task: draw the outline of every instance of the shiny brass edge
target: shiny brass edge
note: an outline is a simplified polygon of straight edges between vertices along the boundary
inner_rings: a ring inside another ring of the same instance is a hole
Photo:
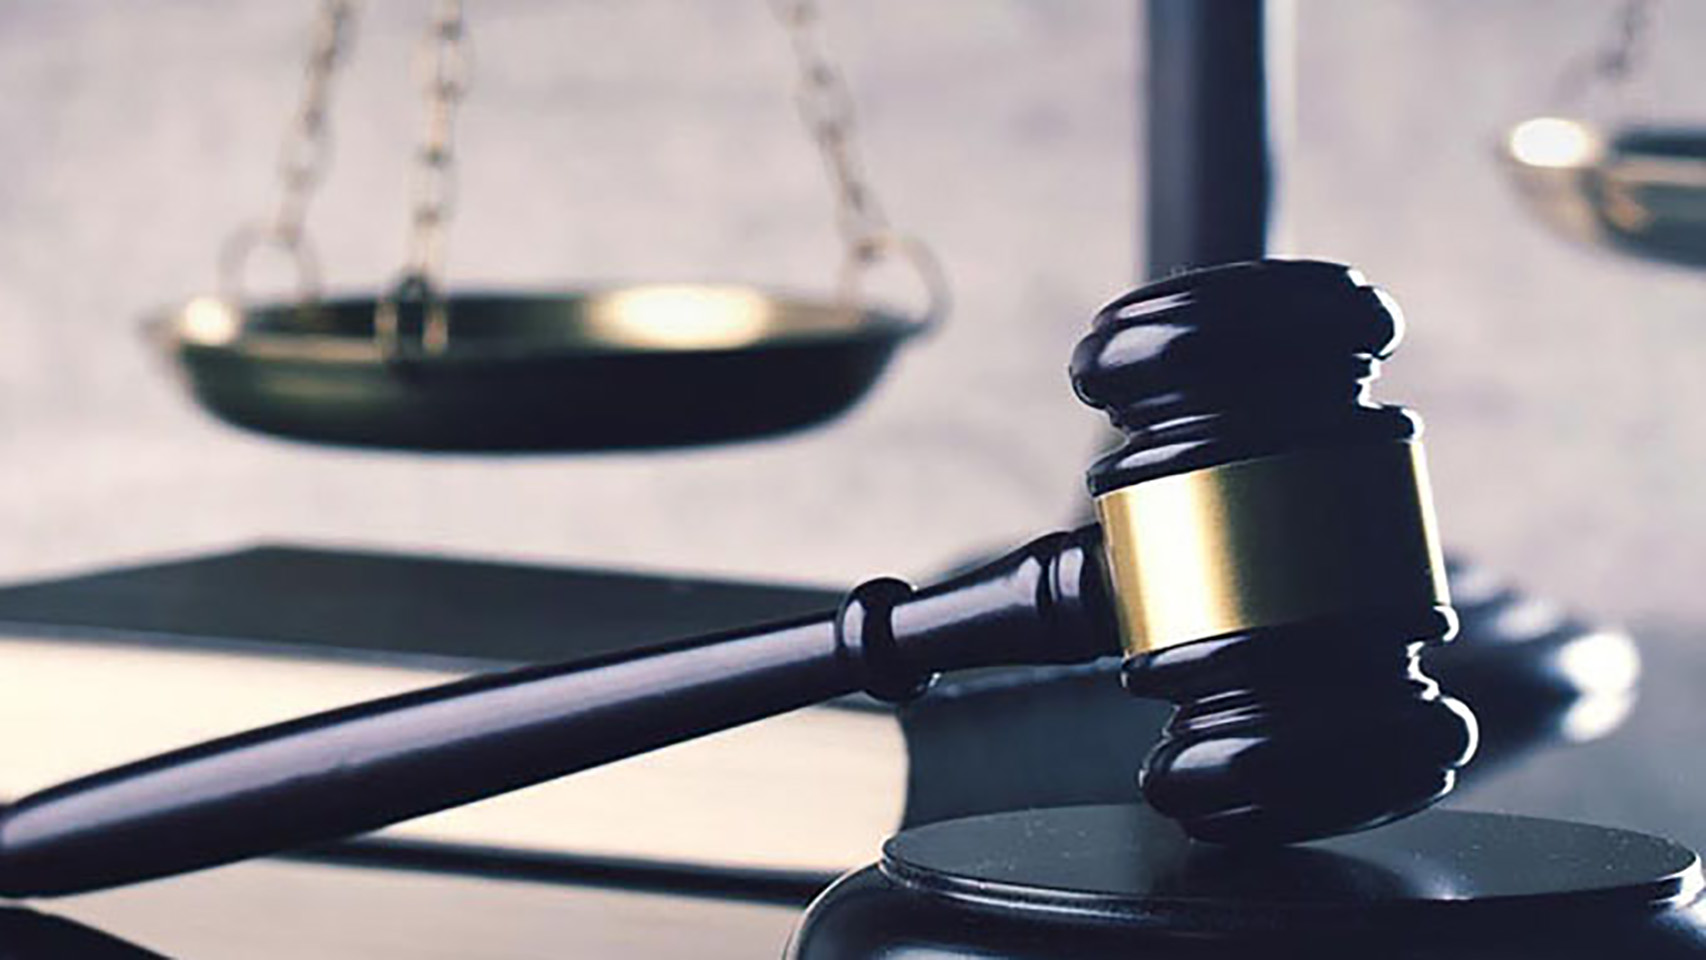
[[[1245,460],[1145,481],[1097,497],[1110,581],[1127,654],[1141,654],[1192,641],[1370,608],[1450,604],[1424,454],[1419,442],[1403,441],[1356,447],[1318,449]]]

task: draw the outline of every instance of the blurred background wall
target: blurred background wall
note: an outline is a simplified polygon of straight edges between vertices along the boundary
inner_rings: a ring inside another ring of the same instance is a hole
[[[211,285],[217,243],[235,224],[268,210],[277,143],[296,95],[311,4],[216,0],[0,2],[0,575],[9,579],[264,539],[290,539],[839,582],[881,571],[923,575],[978,551],[1067,522],[1080,507],[1081,473],[1103,434],[1065,384],[1065,357],[1092,311],[1135,280],[1138,229],[1137,4],[1126,0],[874,0],[827,4],[830,38],[854,85],[868,167],[893,218],[935,242],[955,284],[959,310],[940,333],[909,351],[866,404],[825,430],[761,444],[670,454],[488,459],[328,451],[237,434],[195,411],[137,332],[146,313]],[[1706,497],[1706,277],[1610,259],[1558,243],[1523,216],[1491,160],[1500,128],[1541,109],[1562,62],[1600,39],[1614,6],[1601,0],[1297,0],[1294,147],[1282,166],[1280,250],[1355,262],[1406,305],[1411,332],[1380,393],[1425,413],[1448,544],[1580,608],[1627,619],[1706,619]],[[470,0],[477,73],[464,121],[450,276],[469,286],[563,287],[591,281],[723,279],[826,293],[837,256],[821,168],[794,118],[786,42],[761,0]],[[309,221],[333,289],[368,290],[391,279],[402,252],[407,158],[421,121],[408,64],[426,2],[368,2],[334,103],[335,162]],[[1660,4],[1655,60],[1619,108],[1648,117],[1706,120],[1695,38],[1706,36],[1706,5]]]

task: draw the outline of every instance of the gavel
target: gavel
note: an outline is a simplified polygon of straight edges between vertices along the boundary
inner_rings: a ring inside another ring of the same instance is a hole
[[[1128,294],[1102,309],[1071,359],[1078,396],[1107,413],[1125,441],[1088,471],[1099,523],[1042,537],[973,572],[921,590],[891,577],[863,582],[824,615],[693,638],[612,657],[491,674],[335,710],[185,748],[45,789],[0,811],[0,894],[15,897],[66,894],[154,878],[354,835],[853,692],[898,702],[922,694],[938,672],[999,665],[1078,662],[1124,653],[1123,682],[1131,694],[1173,702],[1177,710],[1139,775],[1144,798],[1197,839],[1227,844],[1277,844],[1363,829],[1418,811],[1447,793],[1476,744],[1474,717],[1421,672],[1416,653],[1454,633],[1416,417],[1400,407],[1372,404],[1366,390],[1401,333],[1397,305],[1350,268],[1326,262],[1265,260],[1185,273]]]

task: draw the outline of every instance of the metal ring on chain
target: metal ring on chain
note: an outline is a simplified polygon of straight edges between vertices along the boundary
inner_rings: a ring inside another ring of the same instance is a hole
[[[218,259],[220,297],[238,306],[245,301],[244,273],[254,252],[270,247],[290,255],[295,267],[298,298],[305,305],[317,304],[320,294],[319,261],[303,227],[308,206],[332,159],[331,133],[327,122],[329,93],[335,71],[350,43],[354,9],[350,0],[323,0],[316,15],[310,53],[304,68],[304,88],[276,158],[276,171],[279,183],[277,206],[269,223],[242,226],[225,240]]]
[[[835,224],[844,248],[838,285],[842,307],[856,309],[862,277],[877,263],[897,257],[906,261],[919,277],[926,291],[926,304],[921,326],[927,329],[937,324],[949,309],[950,299],[947,281],[934,253],[921,239],[891,229],[881,203],[862,168],[855,144],[856,119],[853,98],[843,75],[830,58],[822,37],[822,14],[814,0],[773,0],[772,9],[789,36],[796,63],[796,104],[802,124],[816,146],[828,174],[835,204]]]
[[[405,362],[417,356],[441,354],[448,347],[450,318],[448,303],[424,273],[410,273],[404,275],[376,305],[374,317],[375,336],[385,359],[391,362]],[[401,329],[402,310],[407,307],[423,311],[419,351],[411,351]]]
[[[896,259],[903,261],[917,275],[925,294],[925,306],[919,317],[919,326],[926,332],[935,327],[951,308],[951,292],[946,275],[932,249],[918,237],[891,231],[886,231],[865,236],[849,246],[841,266],[838,290],[840,302],[849,308],[858,309],[863,278],[880,263]]]
[[[244,278],[249,260],[258,251],[269,247],[287,254],[291,258],[296,274],[297,299],[304,305],[313,305],[319,301],[321,288],[318,259],[311,243],[303,233],[282,234],[270,225],[252,224],[233,233],[222,246],[219,257],[219,290],[221,298],[231,304],[240,305],[246,301]]]

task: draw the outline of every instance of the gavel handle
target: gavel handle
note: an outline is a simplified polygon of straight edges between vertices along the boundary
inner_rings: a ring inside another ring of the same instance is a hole
[[[796,621],[692,639],[608,658],[491,674],[335,710],[205,743],[95,774],[31,795],[0,812],[0,895],[15,897],[67,894],[164,876],[344,837],[540,782],[858,690],[894,701],[916,695],[938,670],[1011,663],[1075,662],[1117,652],[1118,645],[1099,560],[1099,529],[1047,536],[975,572],[922,592],[886,578],[853,589],[838,611]]]

